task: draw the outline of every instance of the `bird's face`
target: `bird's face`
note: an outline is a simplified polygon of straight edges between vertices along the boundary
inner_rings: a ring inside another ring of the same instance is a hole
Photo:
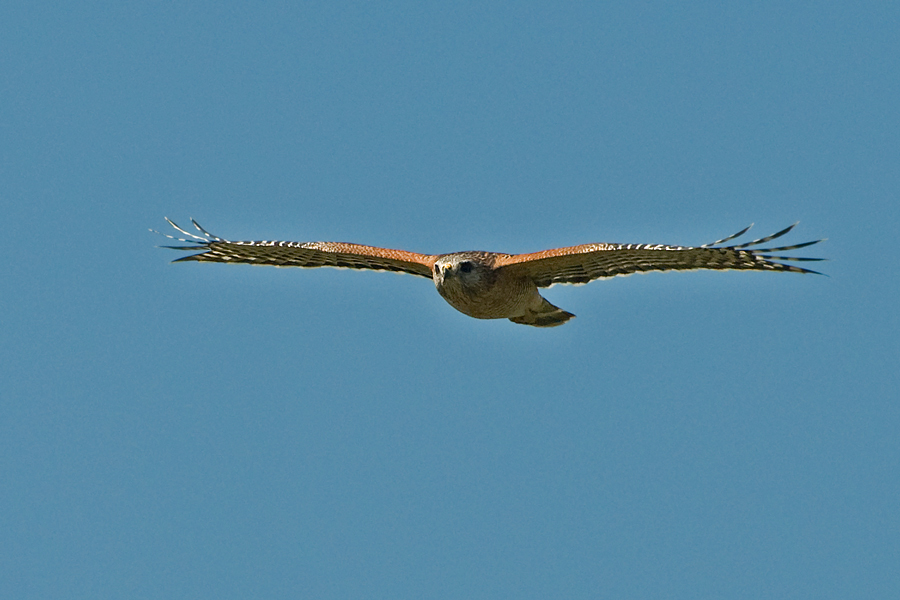
[[[482,285],[491,270],[473,257],[469,257],[464,254],[459,255],[451,255],[442,257],[435,262],[433,269],[433,279],[439,289],[446,287],[461,289],[469,289],[476,288]]]

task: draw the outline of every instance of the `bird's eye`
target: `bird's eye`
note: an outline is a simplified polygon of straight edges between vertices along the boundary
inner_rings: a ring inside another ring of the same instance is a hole
[[[470,261],[465,261],[460,263],[459,267],[461,272],[466,273],[468,273],[472,271],[473,265]]]

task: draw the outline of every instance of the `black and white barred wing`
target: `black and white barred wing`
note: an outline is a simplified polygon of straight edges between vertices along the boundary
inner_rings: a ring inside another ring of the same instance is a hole
[[[779,253],[806,247],[824,241],[818,240],[783,247],[757,247],[784,235],[794,228],[796,223],[777,233],[739,245],[722,246],[749,231],[749,227],[729,237],[698,247],[675,246],[656,244],[589,244],[504,257],[498,265],[528,274],[539,288],[558,284],[582,284],[596,279],[630,274],[636,272],[709,269],[714,270],[738,270],[781,271],[801,273],[818,273],[811,270],[778,261],[816,261],[825,259],[783,256]]]
[[[182,238],[165,235],[169,238],[187,244],[182,246],[163,246],[176,250],[196,252],[172,262],[186,261],[232,263],[308,268],[325,267],[396,271],[431,278],[431,269],[437,257],[404,251],[348,243],[269,241],[230,241],[211,234],[191,220],[199,235],[187,231],[167,218],[166,219],[175,229],[188,237]]]

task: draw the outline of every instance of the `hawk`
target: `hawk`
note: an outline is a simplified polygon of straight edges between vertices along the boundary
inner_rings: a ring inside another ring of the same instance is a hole
[[[270,241],[230,241],[211,234],[191,219],[199,235],[189,232],[166,218],[170,225],[187,237],[164,236],[189,245],[163,247],[185,251],[200,251],[173,261],[219,262],[306,268],[325,267],[395,271],[432,279],[439,293],[452,307],[469,316],[481,319],[508,318],[511,322],[539,327],[559,326],[575,316],[553,305],[540,295],[539,289],[558,284],[584,284],[596,279],[627,275],[638,272],[700,269],[773,271],[821,274],[815,271],[776,261],[817,261],[826,259],[777,256],[773,254],[806,247],[824,241],[818,240],[787,246],[763,248],[757,247],[791,232],[796,223],[774,234],[738,245],[722,245],[745,234],[752,225],[731,236],[697,247],[656,244],[622,244],[602,243],[573,246],[526,254],[511,254],[477,251],[430,255],[349,243]]]

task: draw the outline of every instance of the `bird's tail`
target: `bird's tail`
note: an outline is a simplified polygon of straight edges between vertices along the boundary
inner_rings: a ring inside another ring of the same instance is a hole
[[[542,298],[543,301],[539,308],[533,310],[529,310],[525,315],[508,319],[515,323],[539,327],[554,327],[563,324],[576,316],[559,308]]]

